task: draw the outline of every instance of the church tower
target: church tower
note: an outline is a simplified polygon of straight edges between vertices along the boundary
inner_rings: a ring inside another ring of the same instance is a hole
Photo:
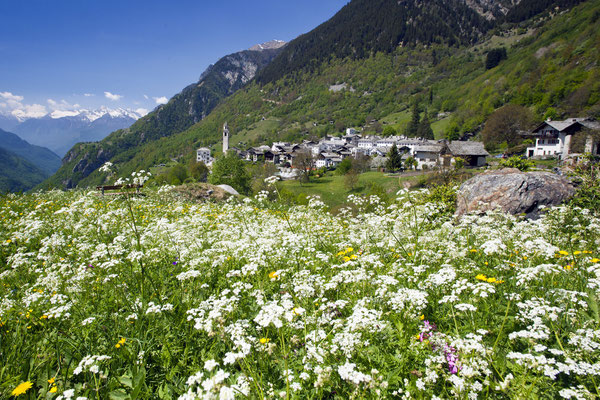
[[[226,154],[229,148],[229,131],[227,122],[226,121],[223,127],[223,153]]]

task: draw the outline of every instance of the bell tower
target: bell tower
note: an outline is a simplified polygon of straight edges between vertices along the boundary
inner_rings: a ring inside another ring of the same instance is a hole
[[[223,127],[223,153],[226,154],[229,148],[229,131],[227,122],[226,121]]]

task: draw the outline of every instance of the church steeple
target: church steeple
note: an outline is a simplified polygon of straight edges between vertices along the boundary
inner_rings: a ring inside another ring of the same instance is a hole
[[[227,122],[226,121],[223,127],[223,153],[225,153],[226,154],[229,148],[229,130]]]

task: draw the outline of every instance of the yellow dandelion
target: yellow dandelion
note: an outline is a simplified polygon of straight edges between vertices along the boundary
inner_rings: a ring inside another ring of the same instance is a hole
[[[15,397],[25,393],[34,385],[29,380],[18,385],[11,393],[11,395],[15,396]]]
[[[425,317],[423,313],[419,318],[420,320],[424,320]]]
[[[563,255],[569,255],[569,253],[567,251],[561,250],[558,252],[558,254]]]
[[[269,278],[271,279],[275,279],[279,276],[278,275],[276,271],[272,271],[274,272],[269,273]]]
[[[496,282],[496,278],[492,277],[488,278],[487,281],[488,283],[492,283]]]
[[[271,340],[268,338],[264,338],[264,337],[262,338],[258,341],[262,344],[266,344]]]
[[[598,258],[592,258],[591,261],[592,263],[596,263],[600,262],[600,259]]]
[[[574,255],[578,255],[582,253],[581,251],[574,251],[573,253]]]
[[[55,382],[55,378],[53,376],[52,378],[48,380],[48,382],[49,384],[53,384]]]
[[[486,281],[487,279],[487,277],[483,274],[479,274],[475,277],[477,280]]]
[[[477,249],[471,249],[470,252],[472,253],[476,253],[477,251]]]
[[[51,393],[56,393],[57,391],[57,386],[52,386],[50,390],[48,391]]]

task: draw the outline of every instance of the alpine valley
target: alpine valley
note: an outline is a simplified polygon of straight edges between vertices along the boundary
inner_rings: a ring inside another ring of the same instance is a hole
[[[190,159],[199,146],[211,146],[218,151],[222,124],[228,121],[232,134],[232,145],[242,147],[280,140],[291,141],[340,132],[347,127],[363,127],[376,132],[388,124],[401,133],[409,121],[411,107],[418,102],[422,114],[429,114],[436,138],[452,135],[467,137],[477,135],[489,115],[509,102],[529,108],[540,122],[548,112],[557,117],[583,113],[592,117],[600,114],[599,43],[600,1],[481,1],[353,0],[328,21],[283,47],[238,53],[225,57],[205,72],[197,83],[190,86],[127,129],[115,131],[100,142],[76,144],[67,154],[59,171],[41,186],[70,188],[98,184],[106,178],[96,171],[105,161],[112,161],[124,173],[145,169],[172,159]],[[506,49],[506,58],[486,67],[486,57],[492,49]]]

